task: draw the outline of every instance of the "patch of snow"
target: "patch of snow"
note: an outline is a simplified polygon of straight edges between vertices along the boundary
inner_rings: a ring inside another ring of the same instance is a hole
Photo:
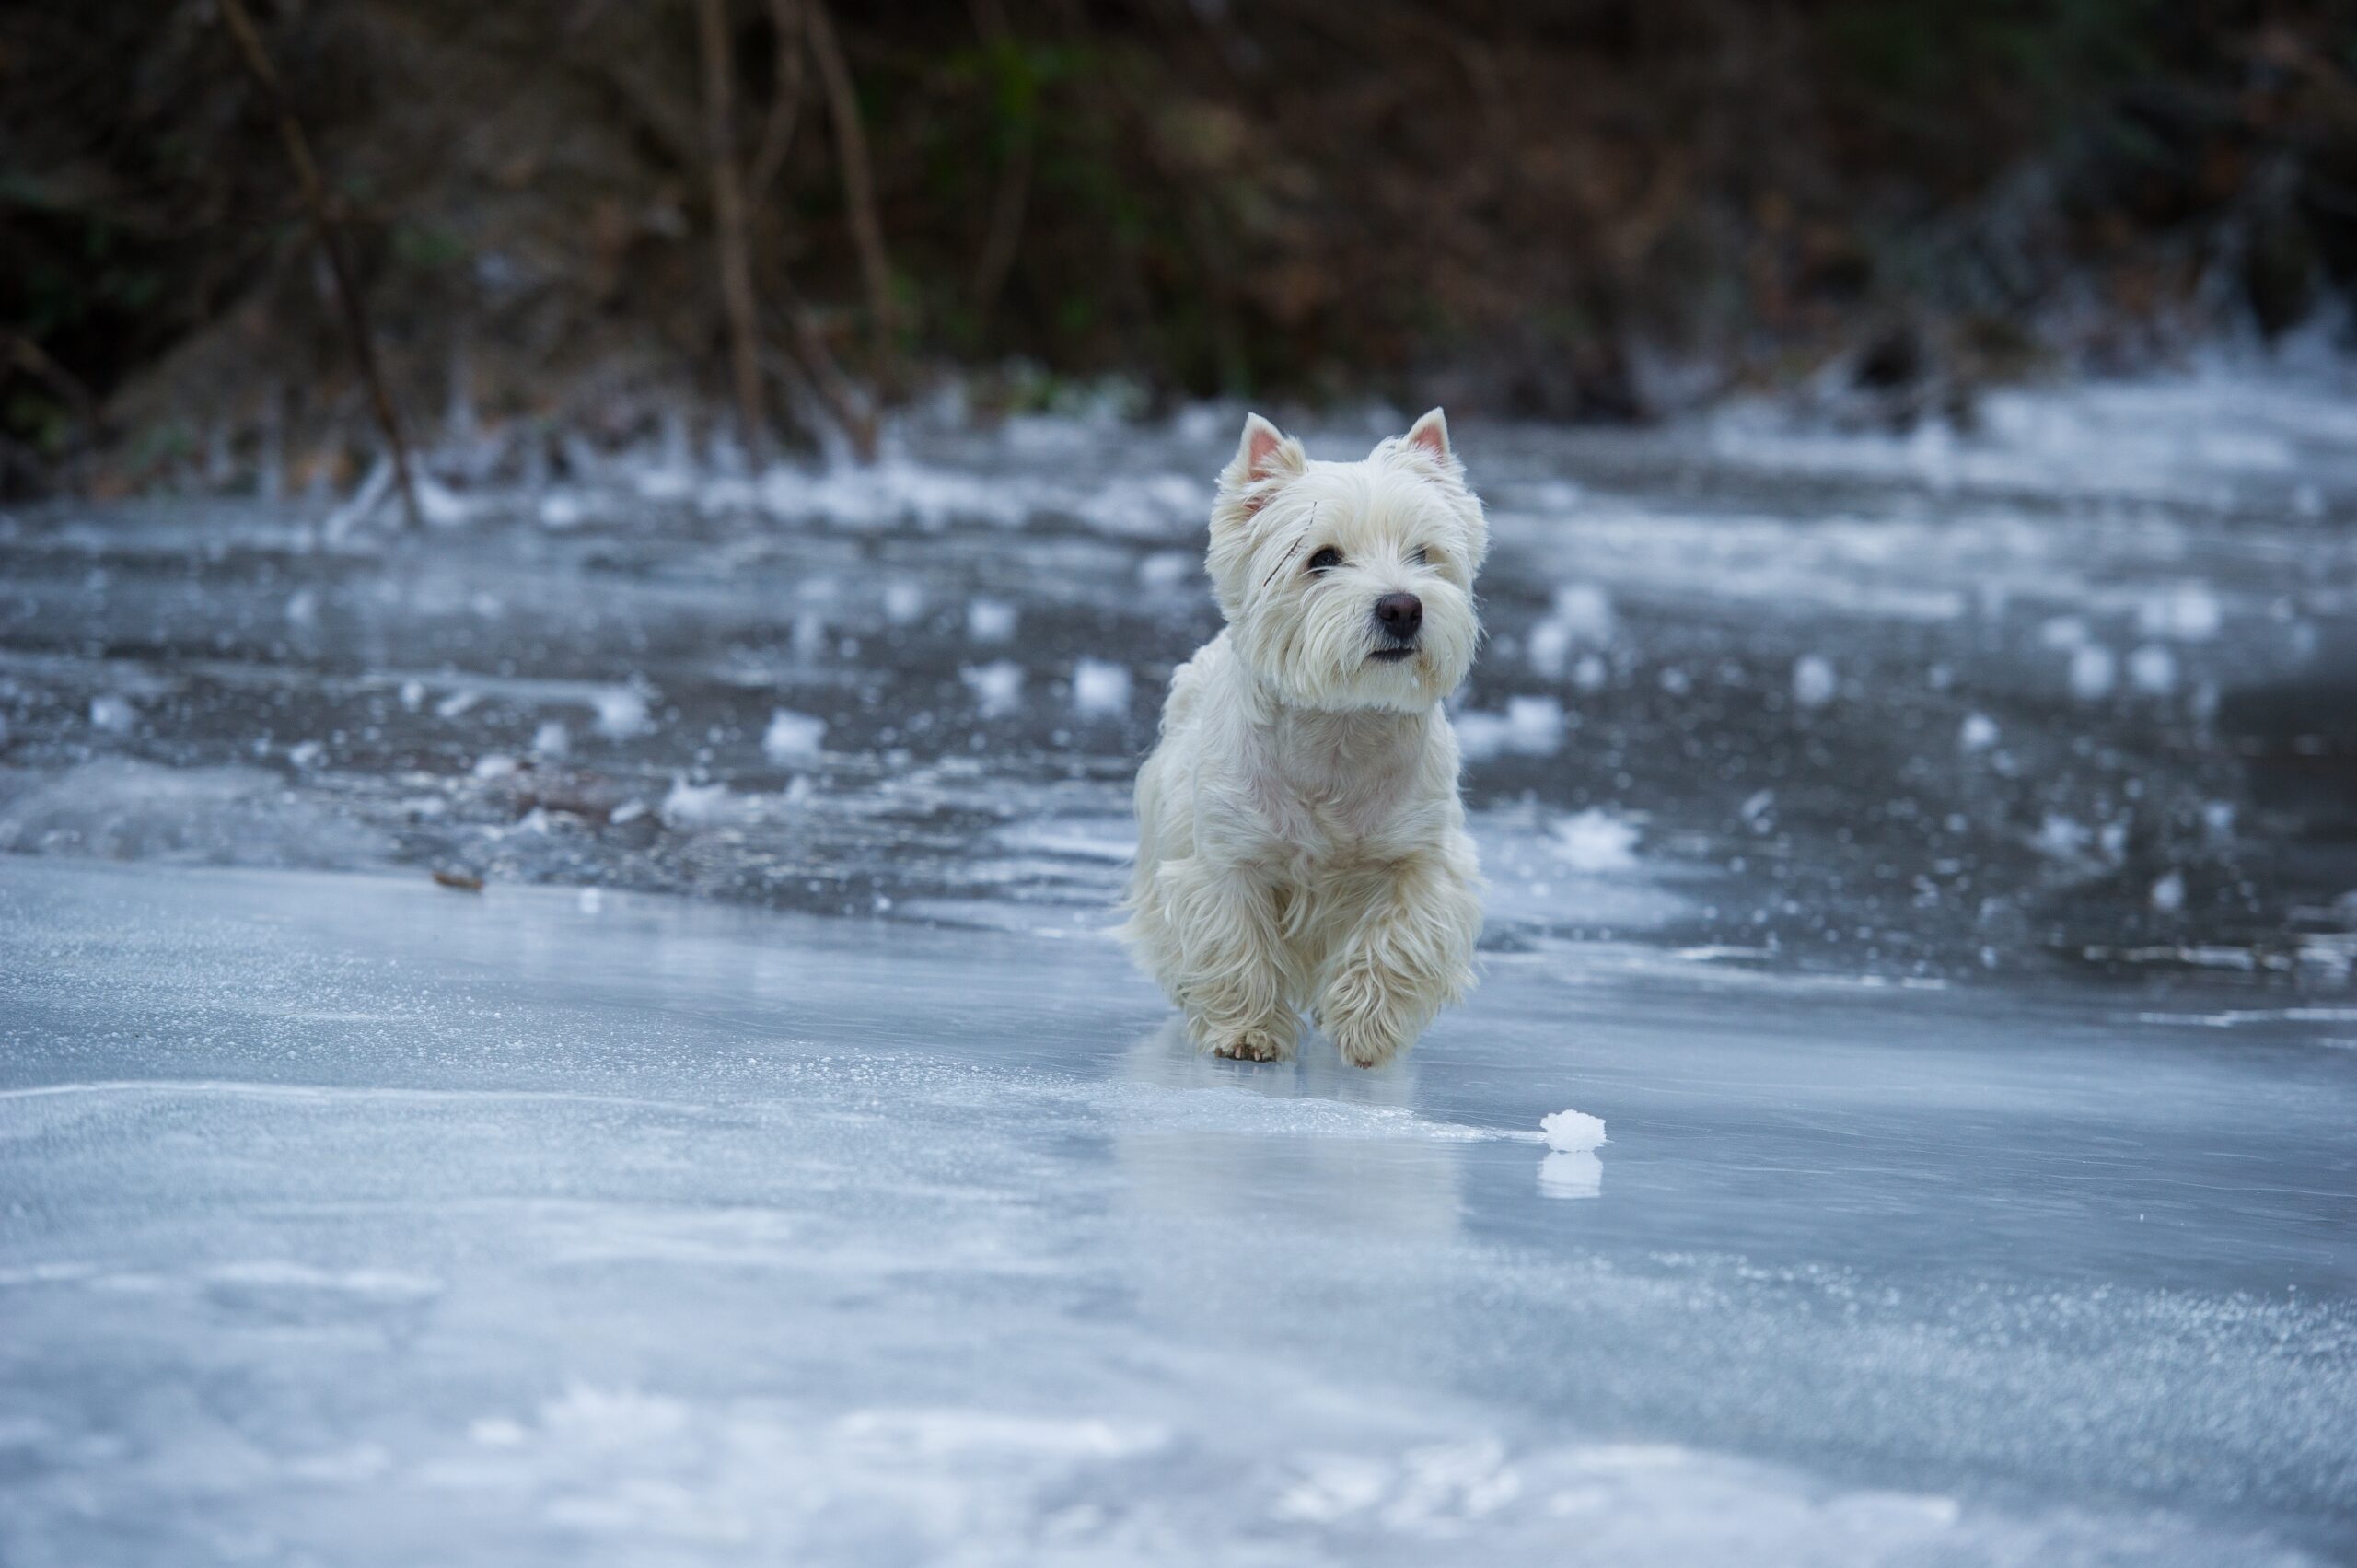
[[[106,733],[123,735],[131,732],[136,724],[136,713],[130,702],[122,696],[110,693],[95,697],[90,703],[88,717],[92,727]]]
[[[1075,665],[1072,686],[1073,705],[1081,715],[1096,717],[1126,715],[1132,694],[1132,676],[1126,666],[1083,656]]]
[[[1792,673],[1792,690],[1794,702],[1803,709],[1823,708],[1833,701],[1839,691],[1839,679],[1831,664],[1820,655],[1807,654],[1795,660]]]
[[[1542,1117],[1540,1127],[1550,1149],[1568,1153],[1591,1151],[1608,1142],[1605,1121],[1595,1116],[1569,1109]]]
[[[1960,726],[1958,743],[1961,749],[1968,753],[1975,753],[1988,749],[1995,745],[2000,736],[1999,726],[1986,714],[1976,712],[1966,716]]]
[[[597,693],[591,699],[597,714],[595,726],[601,735],[612,739],[627,739],[645,733],[653,728],[647,698],[636,689],[625,686],[610,688]]]
[[[764,755],[773,763],[783,765],[793,761],[808,760],[821,755],[823,738],[828,726],[824,719],[786,709],[774,710],[765,729],[761,744]]]
[[[2165,647],[2156,644],[2149,644],[2138,647],[2128,657],[2128,670],[2131,681],[2137,690],[2149,695],[2167,695],[2175,691],[2177,679],[2177,667],[2175,656]]]
[[[690,830],[719,825],[731,816],[730,792],[725,782],[698,786],[689,783],[684,776],[676,776],[659,808],[659,817],[666,826],[677,830]]]
[[[2068,675],[2068,684],[2073,695],[2082,701],[2096,701],[2109,694],[2117,683],[2117,658],[2110,649],[2099,644],[2089,643],[2073,650]]]
[[[1554,859],[1571,870],[1590,874],[1618,873],[1633,869],[1639,862],[1635,851],[1640,830],[1633,822],[1604,807],[1590,807],[1556,820],[1550,828],[1550,847]]]
[[[1615,616],[1611,600],[1604,589],[1591,583],[1568,584],[1556,588],[1549,614],[1533,626],[1528,637],[1527,655],[1533,671],[1551,679],[1562,677],[1571,655],[1577,649],[1608,645],[1615,633]]]
[[[923,616],[926,604],[924,589],[920,580],[903,577],[891,579],[884,587],[882,604],[887,621],[893,626],[907,626],[914,623]]]
[[[2138,607],[2139,628],[2145,635],[2184,642],[2203,642],[2215,638],[2223,622],[2223,609],[2214,591],[2202,583],[2183,583],[2145,598]]]
[[[960,670],[961,679],[974,694],[981,715],[985,717],[998,717],[1013,712],[1019,704],[1024,678],[1022,667],[1009,660],[998,660],[979,666],[966,667]]]
[[[1012,639],[1017,623],[1017,609],[1005,601],[979,596],[970,600],[967,608],[967,625],[970,637],[978,643],[1003,643]]]

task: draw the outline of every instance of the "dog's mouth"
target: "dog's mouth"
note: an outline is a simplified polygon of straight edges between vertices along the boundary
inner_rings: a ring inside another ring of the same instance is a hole
[[[1387,663],[1397,663],[1412,657],[1419,650],[1412,645],[1376,649],[1368,656],[1370,659]]]

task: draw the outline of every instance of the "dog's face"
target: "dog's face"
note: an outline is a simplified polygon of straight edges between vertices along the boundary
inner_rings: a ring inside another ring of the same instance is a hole
[[[1443,414],[1435,408],[1402,436],[1380,441],[1366,459],[1354,462],[1307,461],[1300,445],[1257,414],[1248,416],[1237,455],[1223,473],[1213,517],[1208,567],[1237,651],[1285,703],[1313,709],[1421,711],[1450,693],[1469,671],[1480,633],[1472,586],[1488,543],[1484,516],[1451,448]]]

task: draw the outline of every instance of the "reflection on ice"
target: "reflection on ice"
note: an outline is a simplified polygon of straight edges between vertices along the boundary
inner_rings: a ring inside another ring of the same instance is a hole
[[[1600,1196],[1604,1171],[1600,1156],[1593,1150],[1554,1151],[1543,1156],[1538,1173],[1538,1191],[1545,1196],[1557,1199],[1586,1199]]]

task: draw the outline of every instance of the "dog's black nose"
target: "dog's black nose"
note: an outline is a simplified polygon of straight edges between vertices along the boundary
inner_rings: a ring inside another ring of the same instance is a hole
[[[1414,639],[1420,628],[1423,608],[1419,598],[1411,593],[1398,592],[1381,597],[1374,606],[1375,618],[1385,633],[1397,641],[1404,643]]]

